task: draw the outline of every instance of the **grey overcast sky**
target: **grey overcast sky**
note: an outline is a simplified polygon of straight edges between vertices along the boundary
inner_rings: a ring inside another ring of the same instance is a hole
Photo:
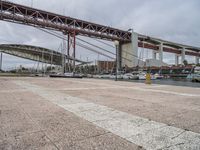
[[[125,30],[132,28],[139,33],[172,41],[186,44],[200,47],[200,0],[130,0],[33,0],[33,7],[61,14],[72,17],[118,28]],[[0,43],[11,43],[26,44],[40,46],[56,50],[61,42],[61,40],[47,34],[35,28],[6,22],[0,21]],[[5,55],[4,56],[4,68],[11,68],[22,64],[33,67],[34,62],[28,61]],[[86,60],[87,57],[92,60],[97,56],[84,50],[79,50],[79,57]],[[164,54],[164,61],[168,63],[173,63],[174,59],[173,54]],[[31,4],[31,0],[10,0],[10,1],[30,6]],[[195,59],[190,57],[188,60],[192,61]]]

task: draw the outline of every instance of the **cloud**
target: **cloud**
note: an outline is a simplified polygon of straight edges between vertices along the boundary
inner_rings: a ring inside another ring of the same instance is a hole
[[[162,38],[171,41],[178,42],[186,44],[200,47],[200,29],[199,31],[200,23],[200,0],[167,0],[163,1],[159,0],[145,0],[141,1],[137,0],[103,0],[99,1],[89,0],[50,0],[33,0],[33,5],[34,7],[76,18],[114,27],[119,28],[125,30],[132,28],[137,32],[155,37]],[[34,45],[56,50],[59,46],[62,41],[35,28],[26,26],[9,23],[0,21],[0,43],[14,43]],[[91,53],[83,49],[78,48],[78,58],[82,57],[85,61],[89,57],[91,61],[97,58],[97,54]],[[10,1],[30,6],[31,4],[31,0],[10,0]],[[170,55],[166,53],[165,56],[165,62],[171,63],[172,60]],[[87,39],[90,41],[96,44],[95,40]],[[114,51],[114,49],[106,47],[111,51]],[[193,59],[192,57],[187,59]]]

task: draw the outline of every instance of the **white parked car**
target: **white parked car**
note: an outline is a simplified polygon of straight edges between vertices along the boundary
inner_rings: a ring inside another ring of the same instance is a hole
[[[73,73],[64,73],[64,76],[68,77],[72,77],[73,75]]]
[[[127,73],[123,75],[123,79],[129,80],[127,79],[133,79],[134,75],[133,77],[133,74],[129,73]]]

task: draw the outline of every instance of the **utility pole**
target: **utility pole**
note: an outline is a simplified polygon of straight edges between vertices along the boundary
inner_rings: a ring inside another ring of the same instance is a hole
[[[38,74],[39,72],[39,64],[40,60],[39,59],[39,55],[38,57],[37,66],[36,70]]]
[[[42,50],[42,76],[44,76],[44,50]]]
[[[75,61],[76,55],[76,34],[74,30],[73,37],[73,75],[75,75],[76,67]]]
[[[0,56],[0,71],[2,71],[2,65],[3,59],[2,61],[3,57],[3,53],[1,53]]]
[[[31,0],[31,7],[33,7],[33,0]]]
[[[118,67],[118,63],[119,59],[118,61],[118,55],[119,45],[119,41],[114,41],[114,42],[116,49],[116,72],[115,81],[117,81]]]
[[[99,53],[98,52],[97,65],[97,71],[99,75],[100,71],[100,67],[99,69],[100,61],[99,63],[100,59]]]
[[[88,63],[87,63],[87,73],[89,73],[89,68]],[[87,56],[87,62],[88,62],[88,58]]]
[[[53,52],[52,50],[51,61],[51,70],[52,72],[52,68],[53,58]]]
[[[71,72],[71,66],[69,65],[71,65],[70,61],[69,57],[70,59],[70,44],[71,46],[70,42],[71,38],[70,40],[70,35],[68,32],[67,37],[68,35],[67,42],[67,58],[68,56],[67,62],[68,68],[68,72]]]
[[[66,39],[64,34],[63,42],[62,55],[62,60],[63,74],[64,74],[66,70],[66,55],[65,57],[66,53]]]

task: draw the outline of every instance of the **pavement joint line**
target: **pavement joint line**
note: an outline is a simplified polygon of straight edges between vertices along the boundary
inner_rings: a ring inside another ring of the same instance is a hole
[[[27,92],[29,90],[25,89],[19,89],[15,90],[0,90],[0,93],[12,93],[23,92]]]
[[[20,133],[20,135],[14,135],[6,136],[8,137],[1,139],[3,140],[15,137],[21,137],[28,134],[33,134],[43,132],[46,130],[38,130],[36,131],[28,132],[30,131],[26,132]],[[1,140],[0,139],[0,141],[1,141]]]
[[[169,149],[170,147],[182,145],[186,143],[179,143],[174,145],[173,145],[165,147],[164,147],[158,150]]]
[[[171,138],[174,139],[178,137],[182,134],[186,132],[186,130],[183,131],[179,134]]]
[[[23,108],[16,105],[16,107],[21,108],[20,110],[31,120],[34,124],[38,126],[40,130],[47,138],[55,147],[55,148],[59,150],[59,149],[55,143],[51,140],[45,132],[45,130],[43,130],[43,128],[39,125],[37,121],[33,119],[32,118]]]
[[[200,134],[195,132],[187,131],[181,134],[179,133],[184,131],[184,129],[178,128],[172,126],[168,126],[167,124],[156,122],[151,120],[147,121],[148,119],[136,116],[123,112],[116,110],[115,109],[114,114],[102,114],[102,112],[109,112],[110,108],[106,106],[101,105],[90,102],[86,100],[79,98],[73,97],[56,91],[49,91],[44,88],[40,86],[33,85],[27,82],[19,81],[15,81],[14,83],[31,91],[47,100],[52,101],[59,106],[60,106],[66,110],[71,112],[83,119],[87,120],[95,125],[104,129],[127,140],[127,141],[131,142],[148,150],[163,149],[167,147],[173,147],[178,150],[178,145],[182,144],[191,147],[195,144],[195,145],[200,147]],[[79,111],[83,109],[87,110],[88,108],[92,108],[97,113],[91,113],[90,111],[86,111],[86,113]],[[99,118],[101,119],[106,117],[105,121],[91,122],[94,120]],[[64,97],[67,97],[66,104],[63,104]],[[72,105],[70,105],[70,101],[78,101]],[[143,124],[138,127],[138,125],[142,122],[147,122]],[[97,106],[102,109],[100,111],[96,108]],[[178,136],[173,139],[169,136],[173,136]],[[81,100],[85,103],[80,104]],[[62,98],[62,103],[61,101]]]

